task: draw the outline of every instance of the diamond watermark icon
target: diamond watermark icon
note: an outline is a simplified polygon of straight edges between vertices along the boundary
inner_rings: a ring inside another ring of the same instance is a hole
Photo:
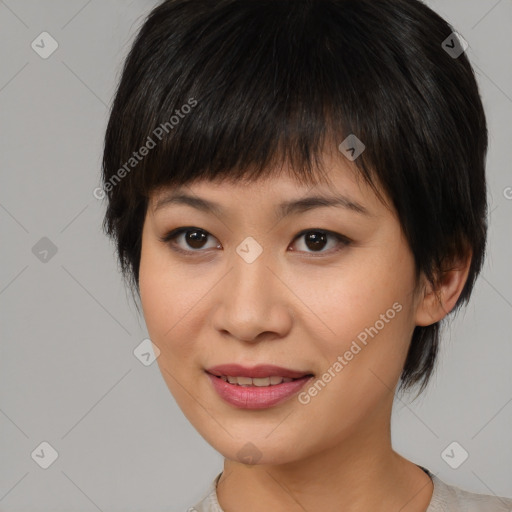
[[[251,263],[255,261],[263,251],[263,249],[259,243],[252,237],[248,237],[242,241],[236,249],[236,251],[247,263]]]
[[[452,32],[442,43],[442,48],[454,59],[458,58],[461,54],[465,52],[469,45],[462,35],[456,32]]]
[[[149,366],[160,356],[160,351],[158,347],[154,344],[153,344],[149,338],[145,338],[134,350],[133,353],[138,360],[145,366]]]
[[[456,469],[462,465],[466,461],[469,456],[469,454],[458,442],[454,441],[444,449],[441,454],[442,459],[453,469]]]
[[[51,240],[46,237],[42,237],[32,248],[32,252],[42,263],[46,263],[51,260],[57,252],[57,247]]]
[[[47,469],[53,464],[58,457],[58,452],[47,442],[45,441],[41,443],[35,448],[31,454],[31,458],[43,469]]]
[[[247,442],[239,451],[237,454],[237,459],[241,462],[248,465],[254,465],[260,460],[262,456],[262,452],[251,442]]]
[[[42,58],[45,59],[49,58],[57,49],[59,44],[48,32],[44,31],[34,39],[31,44],[32,49]]]
[[[339,150],[348,160],[353,161],[362,154],[366,147],[362,141],[354,134],[350,134],[338,147]]]

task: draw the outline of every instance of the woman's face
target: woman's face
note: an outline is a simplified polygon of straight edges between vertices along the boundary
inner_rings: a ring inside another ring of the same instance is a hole
[[[404,364],[415,323],[417,304],[414,260],[394,212],[384,205],[367,185],[357,180],[349,163],[340,159],[327,160],[331,185],[300,186],[286,173],[278,173],[271,179],[248,184],[197,182],[179,189],[163,189],[152,195],[144,225],[140,269],[140,290],[142,306],[150,337],[161,353],[157,360],[167,385],[189,421],[212,446],[228,459],[265,464],[279,464],[301,459],[359,436],[379,442],[387,432],[393,394]],[[262,368],[260,373],[253,371],[255,366],[270,365],[296,371],[301,380],[269,385],[282,379],[228,382],[206,371],[237,378],[244,370],[212,368],[230,364],[244,366],[254,378],[280,377],[284,370]],[[341,198],[336,205],[324,206],[304,199],[314,196]],[[167,234],[183,226],[188,229],[165,242]],[[216,211],[200,207],[199,200],[215,203]],[[169,199],[170,195],[191,195],[191,201]],[[302,201],[297,207],[281,205]]]

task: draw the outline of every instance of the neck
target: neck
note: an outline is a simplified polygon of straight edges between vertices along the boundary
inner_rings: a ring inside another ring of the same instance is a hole
[[[294,512],[342,510],[347,512],[380,511],[399,510],[403,512],[426,512],[432,496],[433,486],[429,477],[417,466],[394,452],[391,445],[390,422],[392,402],[392,400],[373,417],[367,419],[363,425],[359,424],[353,432],[340,431],[340,439],[338,443],[300,460],[281,464],[246,465],[232,460],[225,459],[223,473],[218,483],[217,492],[219,503],[224,510],[241,510],[253,512],[270,509]]]

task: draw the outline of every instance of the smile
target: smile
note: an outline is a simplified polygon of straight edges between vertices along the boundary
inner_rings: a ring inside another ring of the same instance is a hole
[[[280,404],[290,399],[301,391],[301,390],[314,376],[309,374],[294,378],[290,377],[275,376],[265,377],[254,377],[219,375],[213,375],[207,371],[205,374],[209,379],[216,394],[226,403],[239,409],[266,409]]]
[[[278,385],[282,383],[291,382],[296,379],[278,376],[274,376],[268,377],[258,378],[227,376],[222,375],[217,377],[224,381],[235,385],[247,387],[253,386],[256,387],[265,387]]]

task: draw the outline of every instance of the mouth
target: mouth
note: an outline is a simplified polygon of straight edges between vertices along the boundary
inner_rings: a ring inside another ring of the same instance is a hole
[[[299,392],[302,387],[314,377],[313,372],[293,370],[271,365],[265,365],[249,368],[238,365],[221,365],[204,370],[217,394],[226,402],[238,408],[247,409],[262,409],[274,406],[287,400]]]
[[[302,377],[296,378],[291,378],[279,376],[275,376],[255,378],[240,376],[235,376],[217,375],[211,374],[212,376],[234,385],[245,387],[266,387],[280,385],[280,384],[300,380],[306,377],[312,377],[314,374],[307,374]]]

